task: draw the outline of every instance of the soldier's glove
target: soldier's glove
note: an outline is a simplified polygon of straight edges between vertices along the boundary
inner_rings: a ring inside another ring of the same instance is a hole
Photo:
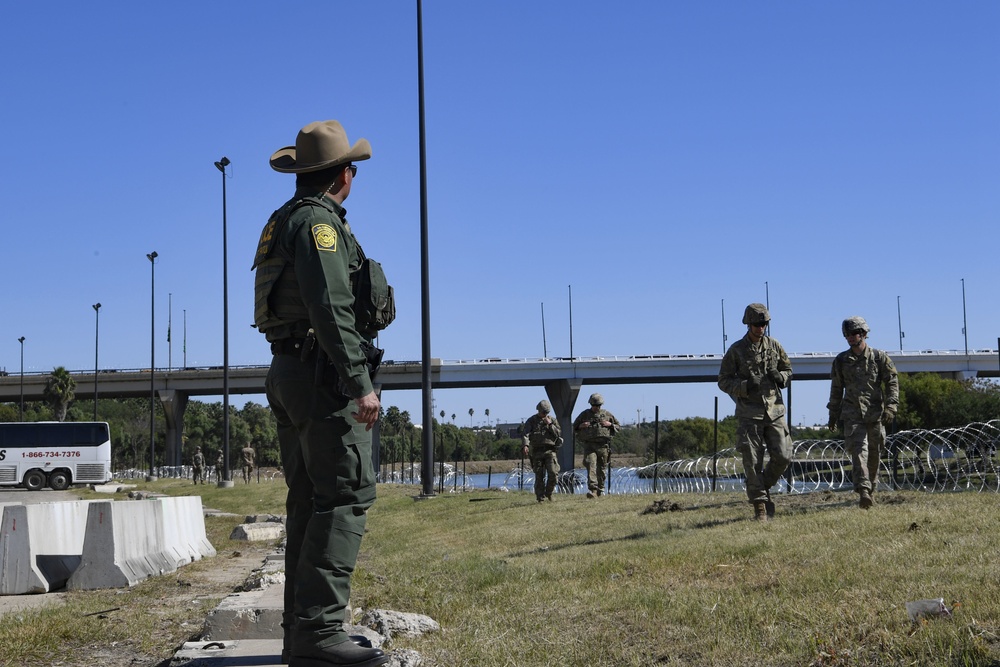
[[[832,416],[829,419],[828,426],[829,430],[834,432],[838,430],[838,423],[837,419]]]
[[[784,387],[784,378],[782,374],[776,369],[772,369],[768,371],[768,376],[774,384],[778,387]]]
[[[752,373],[746,381],[746,387],[748,392],[755,391],[759,389],[762,378],[761,376]]]
[[[895,417],[896,413],[895,409],[891,408],[886,408],[881,417],[882,424],[890,425]]]

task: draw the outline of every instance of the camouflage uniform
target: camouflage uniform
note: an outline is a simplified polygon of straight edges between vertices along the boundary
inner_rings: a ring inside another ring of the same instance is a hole
[[[204,456],[199,446],[194,454],[192,467],[193,469],[193,483],[198,484],[199,482],[204,483],[203,471],[205,462]]]
[[[551,408],[547,401],[541,401],[536,408],[540,411],[528,418],[522,428],[524,446],[528,448],[531,467],[535,475],[534,492],[538,502],[547,499],[551,501],[556,484],[559,471],[557,452],[563,441],[558,421],[549,416]]]
[[[588,498],[603,495],[606,478],[606,469],[610,456],[610,443],[614,435],[620,428],[620,424],[613,414],[603,408],[603,397],[599,394],[593,394],[590,398],[591,408],[580,413],[573,423],[574,433],[584,446],[584,463],[587,470],[588,482]],[[603,421],[609,421],[612,426],[603,426]]]
[[[828,404],[831,430],[835,428],[838,422],[844,422],[845,447],[852,458],[854,489],[860,495],[864,490],[869,494],[876,489],[880,456],[885,440],[883,421],[891,421],[897,410],[899,399],[899,388],[896,368],[887,353],[866,345],[859,355],[852,350],[841,351],[832,364],[830,400]]]
[[[255,461],[255,450],[249,445],[242,449],[243,466],[242,467],[243,478],[245,483],[249,483],[251,478],[251,473],[253,472]]]
[[[224,481],[224,469],[225,465],[224,460],[224,454],[220,451],[217,458],[215,465],[215,469],[217,477],[217,481]]]
[[[746,494],[752,503],[770,502],[769,490],[778,481],[790,462],[792,447],[789,431],[784,417],[785,408],[780,390],[790,381],[792,374],[790,361],[782,346],[774,339],[765,335],[758,343],[753,343],[749,333],[730,347],[724,356],[718,378],[718,386],[736,402],[736,415],[738,419],[737,448],[742,455],[746,480]],[[764,467],[765,451],[770,458]],[[752,377],[758,381],[758,386],[754,387]],[[768,515],[773,514],[772,505],[768,510]]]

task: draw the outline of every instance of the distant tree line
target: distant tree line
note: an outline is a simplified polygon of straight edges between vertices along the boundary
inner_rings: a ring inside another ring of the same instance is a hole
[[[1000,384],[982,378],[963,381],[945,379],[931,372],[911,375],[900,374],[900,403],[895,430],[948,428],[1000,418]],[[621,429],[612,442],[612,454],[631,454],[652,462],[711,455],[716,445],[716,426],[712,418],[692,417],[660,421],[657,441],[655,423],[647,422]],[[440,422],[434,418],[434,460],[456,461],[520,459],[522,442],[500,429],[461,427],[443,420],[447,416],[442,410]],[[99,399],[98,418],[111,424],[113,463],[116,469],[148,467],[149,437],[149,399]],[[259,466],[280,466],[280,455],[274,418],[269,408],[250,401],[242,409],[230,405],[230,462],[235,461],[245,441],[256,449]],[[57,367],[47,382],[44,401],[25,403],[24,421],[88,421],[94,417],[93,400],[75,400],[75,383],[65,368]],[[222,404],[191,401],[186,407],[182,437],[182,462],[189,464],[197,446],[201,446],[209,464],[213,464],[223,444]],[[383,409],[380,427],[381,461],[418,462],[422,457],[422,432],[412,423],[409,413],[393,405]],[[731,415],[718,422],[717,441],[719,450],[733,447],[738,421]],[[793,429],[794,440],[841,438],[824,427],[797,427]],[[156,451],[159,460],[163,455],[164,414],[158,400],[154,406],[154,431],[158,436]],[[0,403],[0,421],[18,421],[19,403]]]

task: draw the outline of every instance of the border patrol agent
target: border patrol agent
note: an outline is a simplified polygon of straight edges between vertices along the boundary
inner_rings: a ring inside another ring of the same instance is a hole
[[[550,416],[551,408],[549,401],[541,400],[536,407],[537,413],[526,420],[522,428],[524,453],[529,456],[530,463],[535,476],[534,490],[537,502],[541,503],[545,499],[551,501],[556,484],[559,468],[557,457],[558,448],[562,445],[561,429],[557,421]]]
[[[830,430],[837,430],[838,422],[843,421],[846,448],[852,458],[852,475],[855,492],[859,494],[859,507],[869,509],[874,504],[872,495],[876,489],[880,457],[885,440],[884,424],[890,424],[898,411],[899,391],[897,371],[888,354],[867,345],[866,340],[870,330],[863,317],[853,316],[842,321],[842,332],[850,347],[836,357],[832,365],[830,400],[828,404]]]
[[[723,358],[718,379],[720,389],[730,395],[736,404],[735,414],[738,420],[737,449],[742,454],[748,499],[753,504],[755,520],[766,521],[773,517],[775,510],[769,490],[780,478],[790,463],[792,447],[781,391],[790,381],[792,374],[791,362],[779,342],[764,334],[771,318],[765,304],[753,303],[746,307],[742,322],[748,326],[747,334],[729,348]],[[765,451],[769,457],[767,465],[763,463]]]
[[[369,509],[375,500],[375,476],[372,464],[370,430],[378,419],[380,402],[371,382],[382,352],[370,344],[376,333],[394,317],[391,288],[376,317],[364,305],[373,295],[360,289],[366,269],[378,274],[383,288],[386,284],[380,267],[367,261],[348,224],[343,203],[351,191],[357,168],[355,162],[371,158],[371,144],[363,138],[351,145],[341,124],[334,120],[310,123],[298,133],[295,145],[279,149],[269,160],[274,171],[297,174],[295,195],[272,215],[262,231],[255,259],[255,324],[271,344],[273,356],[265,386],[269,404],[275,416],[286,483],[287,536],[284,611],[285,646],[282,657],[293,667],[326,667],[330,665],[374,667],[389,661],[382,651],[353,642],[344,629],[354,570]]]

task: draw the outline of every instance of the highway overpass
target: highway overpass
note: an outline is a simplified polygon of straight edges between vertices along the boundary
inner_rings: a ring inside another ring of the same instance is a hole
[[[431,366],[433,388],[544,387],[564,432],[571,434],[572,414],[577,397],[583,385],[682,383],[716,382],[722,354],[703,355],[644,355],[574,358],[514,359],[490,358],[454,361],[433,360]],[[223,394],[223,368],[219,366],[176,369],[105,369],[96,374],[99,398],[148,397],[154,390],[167,415],[167,462],[176,465],[180,463],[180,441],[184,410],[190,396],[217,396]],[[1000,377],[1000,355],[997,350],[970,350],[968,354],[963,351],[909,351],[888,353],[901,373],[931,372],[959,379],[974,377]],[[9,371],[0,378],[0,402],[19,402],[22,392],[26,401],[41,401],[48,373],[21,374]],[[387,361],[377,378],[383,391],[421,389],[422,369],[420,361]],[[794,381],[828,380],[835,352],[790,354]],[[263,394],[267,366],[239,366],[229,368],[229,394]],[[76,394],[81,400],[93,395],[95,374],[91,371],[70,371],[77,383]],[[560,461],[560,465],[569,468],[571,462]]]

